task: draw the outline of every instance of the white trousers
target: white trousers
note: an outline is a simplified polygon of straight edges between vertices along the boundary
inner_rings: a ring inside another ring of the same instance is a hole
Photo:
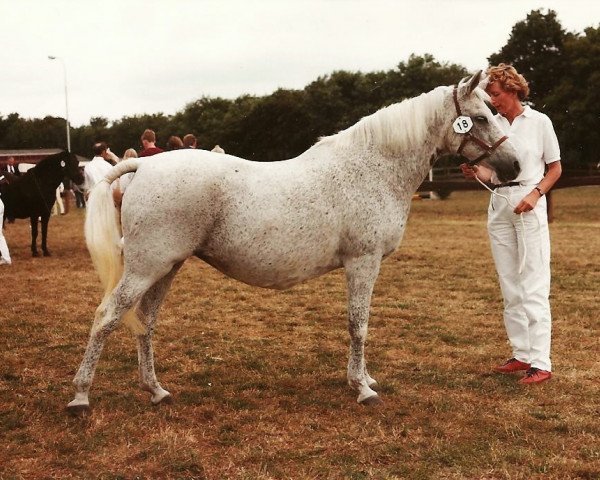
[[[62,197],[61,196],[61,189],[57,187],[56,192],[56,196],[55,194],[56,199],[51,212],[52,215],[62,215],[65,213],[65,209]]]
[[[542,370],[551,371],[550,351],[551,343],[551,316],[549,300],[550,286],[550,243],[548,226],[546,197],[541,197],[533,211],[521,215],[513,214],[513,209],[504,198],[492,195],[488,212],[488,230],[492,252],[498,275],[504,302],[504,323],[514,358]],[[516,205],[532,190],[533,186],[514,186],[500,188],[495,191],[508,197],[512,205]],[[519,273],[520,265],[524,258],[523,271]]]
[[[11,263],[11,259],[7,243],[3,234],[3,227],[2,223],[0,223],[0,253],[2,257],[7,263]],[[3,221],[4,213],[4,204],[0,198],[0,222]]]

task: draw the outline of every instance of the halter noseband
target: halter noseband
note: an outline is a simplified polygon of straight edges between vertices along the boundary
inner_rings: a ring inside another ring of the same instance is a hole
[[[485,158],[489,157],[504,141],[508,139],[506,135],[502,137],[492,145],[490,145],[486,142],[475,136],[469,131],[460,134],[464,136],[456,154],[460,155],[467,143],[472,142],[476,144],[484,150],[484,153],[475,159],[471,160],[467,159],[467,164],[471,166],[475,165]],[[458,101],[457,86],[454,86],[453,93],[453,98],[458,117],[462,116],[461,108]]]

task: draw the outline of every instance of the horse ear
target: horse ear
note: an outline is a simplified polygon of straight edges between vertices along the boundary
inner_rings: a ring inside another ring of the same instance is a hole
[[[482,71],[480,70],[471,77],[466,77],[459,82],[459,87],[463,95],[466,96],[470,95],[479,85],[482,75]]]
[[[475,73],[471,79],[470,79],[467,91],[468,94],[472,93],[474,89],[478,87],[482,76],[482,72],[480,69],[476,74]]]

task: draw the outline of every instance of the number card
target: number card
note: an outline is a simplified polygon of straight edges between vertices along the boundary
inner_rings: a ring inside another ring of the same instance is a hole
[[[453,128],[455,132],[459,134],[463,134],[467,133],[472,129],[473,125],[472,119],[467,116],[459,116],[453,123]]]

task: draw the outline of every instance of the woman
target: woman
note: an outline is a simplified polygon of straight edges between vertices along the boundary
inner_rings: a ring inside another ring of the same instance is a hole
[[[520,153],[521,172],[513,182],[501,184],[493,173],[484,167],[470,167],[463,163],[461,168],[465,176],[491,182],[495,185],[488,212],[488,231],[493,255],[504,301],[504,323],[512,350],[512,357],[501,365],[494,367],[495,372],[506,373],[526,371],[525,377],[518,381],[522,384],[535,384],[550,379],[552,375],[550,356],[551,334],[551,317],[549,301],[550,283],[550,245],[545,194],[549,191],[561,175],[560,151],[557,138],[550,119],[545,115],[521,103],[530,94],[526,80],[510,65],[501,64],[488,69],[486,90],[497,113],[496,118],[504,132]]]
[[[3,226],[1,222],[0,224],[0,265],[11,265],[12,262],[9,251],[8,246],[3,233]],[[0,222],[4,217],[4,204],[0,196]]]
[[[124,175],[118,179],[114,182],[113,195],[113,199],[116,205],[120,208],[122,201],[122,197],[127,186],[130,182],[133,175],[133,173],[129,173]],[[131,147],[124,152],[122,160],[126,160],[132,158],[138,158],[136,150]],[[117,156],[117,163],[121,161]]]

